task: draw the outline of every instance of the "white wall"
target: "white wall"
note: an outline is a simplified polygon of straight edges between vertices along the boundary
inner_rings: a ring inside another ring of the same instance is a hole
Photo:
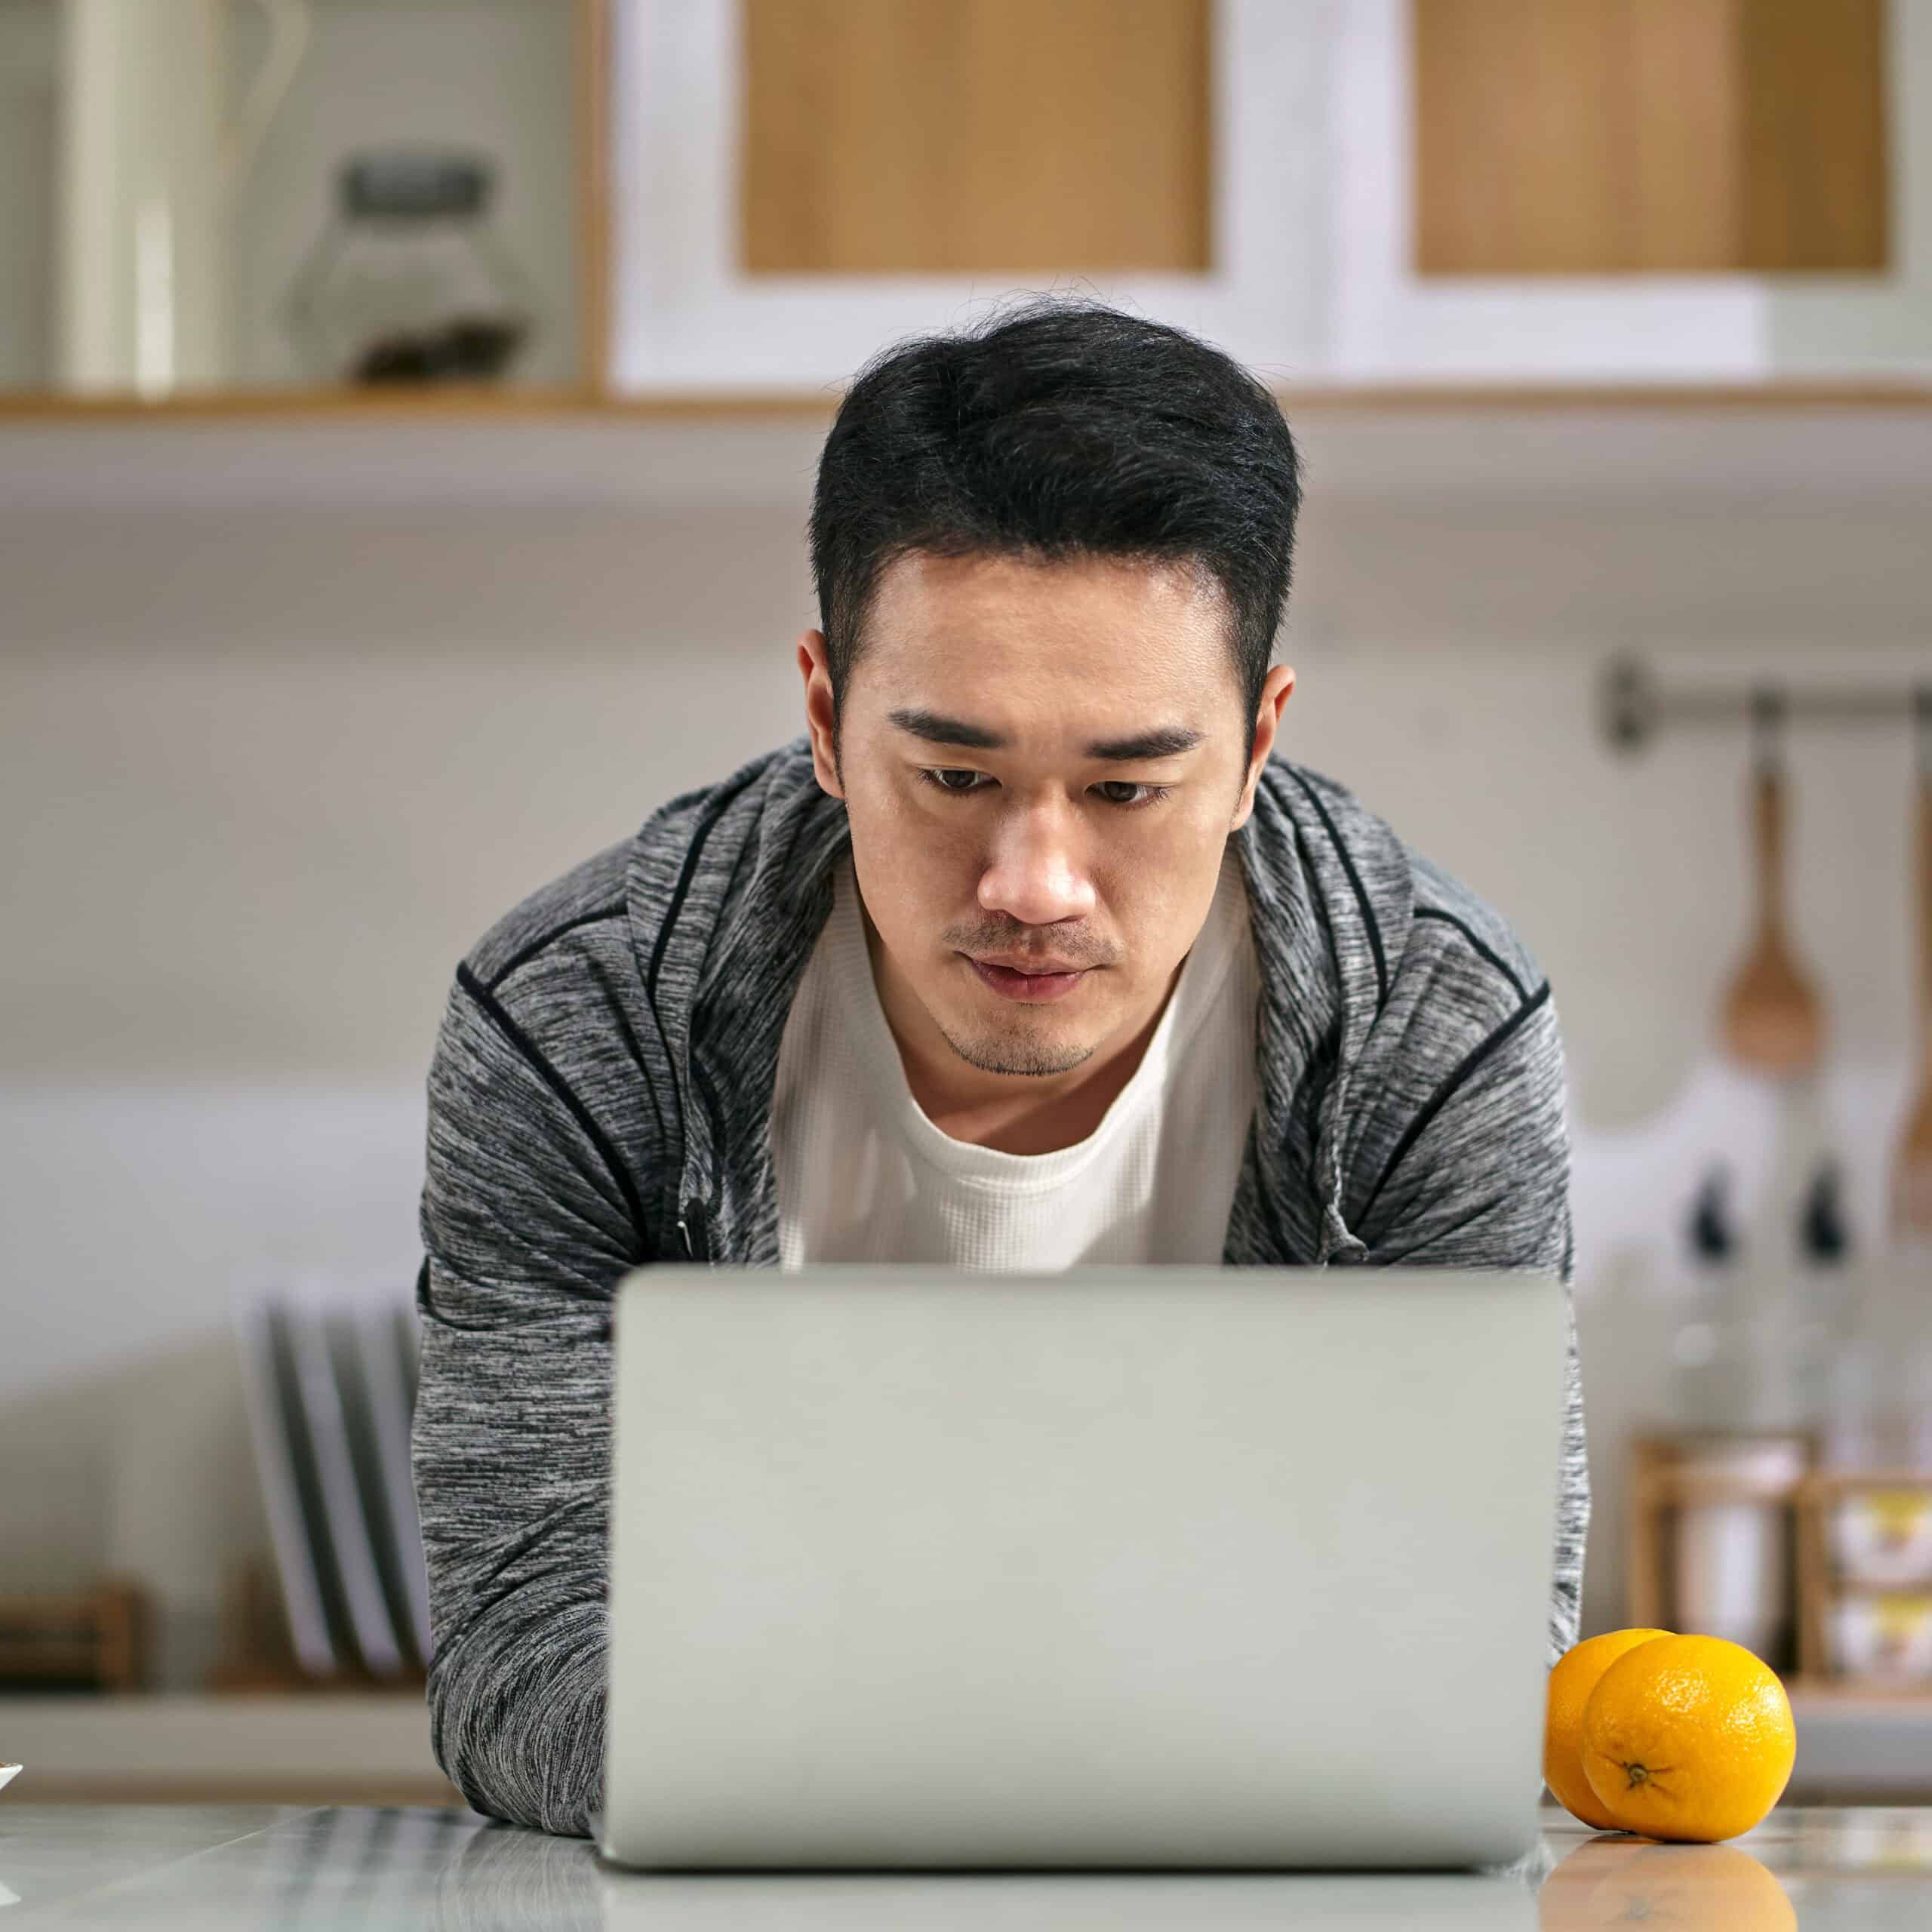
[[[0,894],[8,938],[0,959],[0,1577],[55,1585],[124,1562],[165,1590],[168,1669],[185,1678],[208,1657],[222,1561],[261,1539],[220,1324],[229,1287],[302,1266],[414,1270],[423,1071],[454,963],[487,924],[532,887],[637,825],[655,804],[800,729],[795,637],[809,621],[802,475],[774,485],[764,505],[678,512],[641,507],[15,509],[0,527]],[[1697,1060],[1746,931],[1743,743],[1730,736],[1669,737],[1638,762],[1615,758],[1598,737],[1594,682],[1608,649],[1637,642],[1662,664],[1747,675],[1932,675],[1924,503],[1762,493],[1752,503],[1590,500],[1585,446],[1575,494],[1526,503],[1441,488],[1413,500],[1324,496],[1321,442],[1358,433],[1331,423],[1317,434],[1297,597],[1282,654],[1300,672],[1284,749],[1338,778],[1512,917],[1552,976],[1571,1053],[1573,1109],[1585,1138],[1666,1109]],[[1796,743],[1792,893],[1798,943],[1831,1003],[1836,1047],[1881,1107],[1911,1032],[1906,733],[1821,731]],[[1618,1446],[1654,1393],[1657,1364],[1598,1322],[1585,1279],[1585,1352],[1600,1495],[1589,1615],[1617,1621]]]

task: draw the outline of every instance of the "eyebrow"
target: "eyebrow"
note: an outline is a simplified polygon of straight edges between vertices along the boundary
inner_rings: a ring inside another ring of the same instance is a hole
[[[934,743],[983,749],[1004,749],[1010,741],[1002,734],[970,722],[918,708],[900,708],[889,712],[890,722],[904,732]],[[1085,757],[1108,761],[1141,761],[1177,755],[1195,749],[1204,741],[1206,734],[1192,728],[1167,725],[1123,738],[1093,742],[1084,747]]]

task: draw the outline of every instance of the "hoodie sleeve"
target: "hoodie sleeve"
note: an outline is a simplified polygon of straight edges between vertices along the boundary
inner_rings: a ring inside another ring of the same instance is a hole
[[[1413,1114],[1382,1164],[1367,1205],[1352,1220],[1371,1265],[1535,1269],[1558,1275],[1564,1284],[1568,1337],[1548,1656],[1551,1666],[1577,1641],[1585,1550],[1591,1507],[1580,1354],[1571,1287],[1574,1264],[1564,1057],[1556,1013],[1546,984],[1463,1052]]]
[[[412,1451],[429,1587],[433,1651],[427,1685],[436,1759],[474,1808],[488,1815],[557,1833],[588,1835],[601,1790],[605,1728],[611,1297],[617,1281],[646,1257],[635,1186],[594,1119],[538,1038],[465,968],[450,996],[429,1075],[429,1124],[420,1226],[426,1256],[417,1283],[423,1349]]]

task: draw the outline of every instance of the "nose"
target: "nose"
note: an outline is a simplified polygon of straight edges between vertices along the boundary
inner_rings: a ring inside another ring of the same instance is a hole
[[[1088,915],[1094,908],[1095,894],[1076,850],[1079,832],[1075,814],[1050,798],[1004,814],[999,824],[994,852],[981,877],[977,897],[983,909],[1004,914],[1026,925],[1045,925]]]

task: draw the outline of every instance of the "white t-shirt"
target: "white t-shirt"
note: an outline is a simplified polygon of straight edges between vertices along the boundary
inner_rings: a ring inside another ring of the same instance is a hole
[[[1055,1271],[1081,1263],[1212,1263],[1220,1260],[1257,1093],[1255,1028],[1260,982],[1240,861],[1229,846],[1211,908],[1139,1066],[1091,1134],[1072,1146],[1022,1155],[955,1140],[935,1125],[914,1098],[877,992],[849,854],[837,868],[834,907],[801,977],[781,1043],[772,1122],[782,1268],[832,1261],[936,1263],[976,1269]]]

